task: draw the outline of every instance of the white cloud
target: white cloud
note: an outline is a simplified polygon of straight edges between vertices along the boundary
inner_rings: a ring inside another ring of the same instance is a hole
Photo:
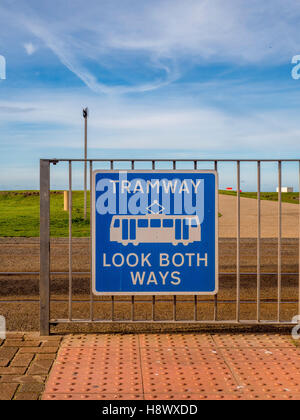
[[[22,145],[34,149],[47,150],[50,146],[59,149],[81,149],[83,130],[82,107],[88,103],[90,109],[89,128],[89,147],[95,149],[127,149],[129,156],[132,149],[167,150],[198,150],[200,154],[223,155],[257,155],[287,156],[293,154],[300,138],[299,119],[297,109],[258,110],[241,113],[234,113],[199,103],[187,97],[175,97],[175,92],[169,98],[153,97],[148,103],[128,98],[101,98],[93,96],[85,97],[86,103],[82,102],[81,96],[73,93],[55,91],[47,94],[47,102],[38,91],[32,91],[30,100],[23,100],[21,92],[19,101],[0,100],[0,122],[2,126],[2,146],[11,144]],[[11,112],[14,108],[19,112]]]
[[[238,64],[272,64],[289,63],[292,56],[299,53],[300,34],[298,30],[298,24],[300,17],[300,3],[293,0],[253,0],[249,3],[242,0],[151,0],[114,0],[108,1],[90,0],[87,7],[83,7],[82,1],[74,0],[71,8],[69,2],[54,0],[50,3],[20,0],[15,4],[7,3],[6,14],[11,10],[11,18],[16,20],[32,34],[43,41],[69,70],[78,76],[89,88],[98,93],[127,93],[133,91],[141,92],[158,88],[174,81],[184,74],[186,66],[221,62]],[[105,81],[105,75],[107,71],[122,81],[116,85]],[[134,75],[140,75],[141,81],[136,82]]]
[[[25,43],[24,46],[26,53],[30,56],[34,54],[37,50],[37,47],[35,46],[30,42],[29,43]]]

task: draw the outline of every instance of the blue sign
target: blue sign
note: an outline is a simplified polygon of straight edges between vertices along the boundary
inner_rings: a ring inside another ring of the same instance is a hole
[[[200,294],[210,295],[218,293],[218,201],[218,180],[216,171],[179,171],[147,170],[115,171],[96,170],[93,174],[92,198],[93,254],[93,292],[98,295],[171,294]]]

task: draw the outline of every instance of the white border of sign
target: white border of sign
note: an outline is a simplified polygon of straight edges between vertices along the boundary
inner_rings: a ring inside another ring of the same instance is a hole
[[[214,170],[144,170],[140,169],[134,170],[125,170],[127,169],[113,170],[98,169],[93,171],[92,178],[92,190],[91,194],[92,204],[92,290],[94,295],[99,296],[119,296],[123,295],[128,296],[136,296],[149,295],[153,296],[164,295],[174,296],[185,295],[201,295],[210,296],[218,294],[219,286],[219,269],[218,258],[219,254],[218,249],[218,238],[219,234],[218,229],[218,173]],[[196,173],[203,174],[210,173],[215,175],[215,290],[211,292],[143,292],[97,292],[95,286],[96,279],[95,274],[95,217],[96,213],[95,200],[95,179],[97,173],[123,173],[121,172],[132,173]]]

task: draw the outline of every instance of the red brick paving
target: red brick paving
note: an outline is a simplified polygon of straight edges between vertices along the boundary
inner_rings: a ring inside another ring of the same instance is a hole
[[[43,396],[44,400],[65,399],[75,400],[86,399],[109,400],[178,400],[189,399],[193,400],[284,399],[300,400],[300,348],[295,347],[289,336],[269,334],[221,334],[215,335],[198,333],[200,334],[140,334],[116,335],[108,334],[67,336],[63,341],[56,360],[52,368]],[[39,368],[38,364],[33,363],[31,369]],[[46,342],[45,349],[50,346]],[[36,357],[44,355],[38,353]]]

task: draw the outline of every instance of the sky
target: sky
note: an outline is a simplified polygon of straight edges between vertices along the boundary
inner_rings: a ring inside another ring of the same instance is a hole
[[[300,77],[297,72],[295,56],[300,55],[300,0],[136,0],[0,0],[0,54],[6,61],[6,78],[1,77],[1,59],[0,69],[0,189],[39,189],[39,158],[83,158],[83,127],[82,108],[88,106],[90,111],[88,131],[88,158],[170,158],[183,159],[254,158],[299,158],[300,132]],[[242,170],[242,188],[252,190],[256,188],[256,167],[245,164]],[[60,164],[52,170],[52,188],[66,188],[66,165]],[[277,179],[274,164],[263,166],[263,184],[266,189],[276,189]],[[297,166],[284,165],[283,182],[297,188]],[[234,183],[235,168],[228,165],[221,165],[223,188]],[[74,169],[74,187],[82,188],[82,172],[80,167]]]

